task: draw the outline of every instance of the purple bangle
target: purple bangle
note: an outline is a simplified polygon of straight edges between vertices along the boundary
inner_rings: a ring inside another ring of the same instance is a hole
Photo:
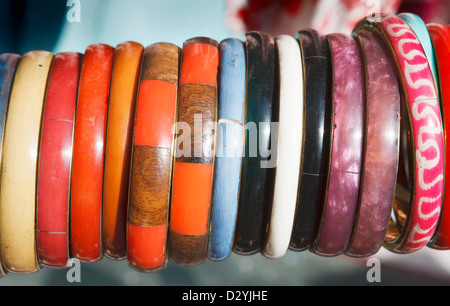
[[[366,72],[366,118],[364,151],[360,193],[360,200],[351,241],[346,251],[347,255],[355,257],[368,257],[378,252],[384,241],[388,228],[395,192],[399,155],[401,98],[400,94],[397,69],[384,43],[374,30],[359,30],[354,33],[361,46]]]
[[[322,225],[318,232],[313,250],[317,254],[325,256],[337,256],[345,251],[351,238],[353,223],[358,201],[360,182],[363,148],[364,111],[365,95],[364,72],[360,48],[353,37],[342,34],[331,34],[327,37],[332,53],[332,67],[334,80],[333,84],[334,126],[331,159],[328,186],[328,190],[325,207],[322,213]]]

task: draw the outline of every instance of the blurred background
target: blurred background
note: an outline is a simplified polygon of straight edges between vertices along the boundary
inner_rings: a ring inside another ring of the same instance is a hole
[[[75,51],[83,53],[86,47],[93,43],[105,43],[114,46],[122,42],[132,40],[145,46],[157,42],[169,42],[181,46],[185,40],[197,36],[208,36],[218,41],[231,37],[243,39],[246,31],[261,30],[273,34],[292,34],[304,28],[313,27],[325,33],[340,32],[350,32],[355,23],[378,7],[384,12],[395,13],[404,11],[416,13],[427,22],[449,23],[449,1],[434,0],[355,0],[167,0],[163,1],[149,0],[68,0],[2,0],[0,11],[0,53],[14,53],[23,54],[32,50],[46,50],[54,52]],[[81,285],[299,285],[369,285],[366,275],[370,268],[366,265],[367,259],[357,260],[342,256],[334,258],[325,258],[306,252],[300,253],[289,251],[283,258],[274,260],[268,259],[260,255],[244,256],[234,254],[224,262],[208,262],[194,267],[184,267],[171,264],[163,271],[151,274],[139,273],[130,268],[125,261],[116,262],[105,258],[95,263],[81,265]],[[375,257],[381,262],[381,285],[450,285],[450,252],[433,250],[426,248],[412,255],[397,255],[382,249]],[[45,268],[40,272],[30,275],[9,274],[0,280],[0,285],[73,285],[66,281],[67,270],[56,270]]]

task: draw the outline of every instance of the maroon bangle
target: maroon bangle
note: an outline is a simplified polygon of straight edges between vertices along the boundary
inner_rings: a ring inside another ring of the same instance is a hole
[[[337,256],[345,251],[351,238],[353,223],[358,201],[360,182],[363,146],[364,101],[365,97],[364,82],[364,72],[360,48],[353,37],[342,34],[331,34],[327,37],[332,53],[332,67],[334,80],[333,84],[334,124],[332,150],[326,204],[322,213],[322,220],[313,249],[316,254],[327,256]]]
[[[355,220],[352,239],[346,252],[347,255],[355,257],[365,257],[375,254],[382,247],[388,227],[395,193],[399,155],[400,127],[400,113],[401,101],[397,70],[388,51],[379,35],[374,30],[359,30],[354,33],[361,46],[366,72],[366,112],[365,139],[360,194],[360,201]]]

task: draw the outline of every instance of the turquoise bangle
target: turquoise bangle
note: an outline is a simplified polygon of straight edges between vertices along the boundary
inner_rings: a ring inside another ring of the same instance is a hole
[[[239,195],[239,190],[244,142],[245,103],[246,91],[246,67],[245,50],[242,41],[235,39],[226,39],[220,43],[220,83],[218,108],[219,126],[216,155],[212,207],[211,226],[208,253],[208,258],[217,261],[227,259],[231,253],[235,229]]]
[[[434,48],[428,31],[425,22],[418,16],[412,13],[402,13],[397,16],[402,19],[409,25],[416,35],[423,48],[429,64],[433,77],[436,88],[437,90],[439,87],[439,79],[437,71],[437,66],[435,56]],[[439,90],[438,93],[439,96]]]

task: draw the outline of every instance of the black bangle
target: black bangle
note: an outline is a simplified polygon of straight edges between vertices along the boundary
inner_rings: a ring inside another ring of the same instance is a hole
[[[297,33],[296,37],[300,43],[303,57],[305,78],[305,128],[300,180],[298,197],[293,229],[290,245],[291,250],[299,251],[307,249],[312,246],[318,226],[319,217],[325,201],[331,151],[333,106],[330,99],[331,75],[329,71],[331,58],[328,44],[324,36],[315,30],[305,30]]]
[[[274,140],[270,135],[275,135],[271,125],[272,122],[278,121],[277,58],[273,37],[263,32],[248,32],[246,36],[247,58],[247,89],[245,155],[243,159],[239,201],[233,251],[240,254],[252,254],[260,251],[265,238],[269,212],[273,197],[274,181],[276,160]]]

